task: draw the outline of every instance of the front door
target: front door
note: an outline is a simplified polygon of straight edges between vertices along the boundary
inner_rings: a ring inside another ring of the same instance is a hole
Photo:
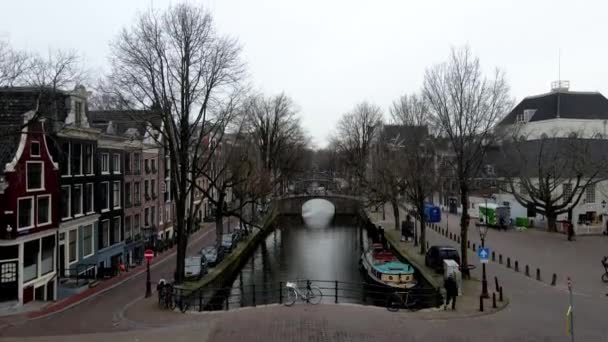
[[[11,261],[7,262],[0,262],[0,302],[5,301],[18,300],[18,261]]]
[[[60,277],[65,277],[65,245],[63,244],[62,243],[59,247],[59,256],[58,260],[59,264],[59,273]]]

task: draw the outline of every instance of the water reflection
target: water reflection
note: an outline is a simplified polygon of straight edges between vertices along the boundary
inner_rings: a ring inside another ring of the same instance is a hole
[[[334,205],[330,202],[324,199],[311,199],[305,203],[302,207],[302,216],[305,222],[308,227],[321,228],[328,226],[333,218],[335,213],[335,209]]]

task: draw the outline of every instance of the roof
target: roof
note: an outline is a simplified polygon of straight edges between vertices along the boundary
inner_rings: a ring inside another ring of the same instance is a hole
[[[162,122],[161,116],[151,111],[141,111],[121,110],[111,111],[89,111],[88,115],[90,124],[93,127],[106,131],[111,122],[114,127],[116,135],[123,135],[130,129],[136,129],[142,138],[145,135],[147,124],[151,122],[154,127],[160,127]]]
[[[559,104],[559,118],[574,119],[590,119],[603,120],[608,119],[608,100],[600,92],[574,92],[562,90],[536,96],[525,97],[498,125],[515,124],[518,115],[523,115],[525,110],[534,110],[534,113],[528,121],[533,122],[558,118],[558,102]]]
[[[381,134],[384,141],[388,141],[392,143],[400,143],[404,141],[409,140],[419,141],[425,138],[428,134],[428,128],[425,126],[419,126],[397,125],[384,125],[383,129]]]

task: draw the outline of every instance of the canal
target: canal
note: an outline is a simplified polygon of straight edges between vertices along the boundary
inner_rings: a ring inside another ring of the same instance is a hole
[[[255,290],[257,304],[279,302],[279,286],[284,286],[285,281],[310,280],[323,289],[325,301],[335,300],[335,281],[339,281],[340,302],[359,302],[361,284],[365,281],[359,269],[359,259],[361,254],[360,227],[355,226],[353,217],[337,218],[333,220],[333,206],[329,202],[322,200],[313,200],[306,203],[303,208],[303,224],[301,217],[278,218],[277,227],[263,240],[238,273],[231,285],[231,298],[237,299],[236,306],[251,305],[253,300],[253,291]],[[305,282],[299,284],[304,287]]]

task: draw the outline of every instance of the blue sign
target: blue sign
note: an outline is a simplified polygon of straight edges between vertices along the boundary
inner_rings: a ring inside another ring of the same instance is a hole
[[[490,252],[489,248],[480,248],[482,247],[478,248],[478,257],[480,258],[480,262],[483,263],[488,263]]]

